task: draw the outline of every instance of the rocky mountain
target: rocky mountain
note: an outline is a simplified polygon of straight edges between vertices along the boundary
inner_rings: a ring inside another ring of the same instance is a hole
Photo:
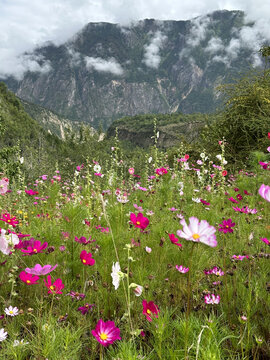
[[[58,46],[50,44],[37,48],[33,54],[26,54],[32,61],[36,61],[41,72],[27,72],[22,79],[9,78],[4,80],[10,88],[22,99],[45,107],[73,121],[83,121],[97,127],[101,124],[106,129],[114,120],[125,116],[150,113],[176,113],[212,112],[223,102],[216,88],[219,84],[226,83],[249,69],[253,65],[260,65],[259,55],[253,50],[254,43],[250,43],[250,32],[255,24],[246,24],[243,12],[237,11],[218,11],[211,14],[186,21],[162,21],[148,19],[125,26],[108,23],[89,23],[67,43]]]

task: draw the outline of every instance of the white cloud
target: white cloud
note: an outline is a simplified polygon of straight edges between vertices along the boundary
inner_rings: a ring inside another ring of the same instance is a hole
[[[192,23],[190,34],[188,35],[187,44],[188,45],[192,47],[195,47],[200,44],[200,42],[204,40],[206,38],[207,30],[208,26],[210,22],[210,18],[206,16],[201,16],[192,20],[191,25]]]
[[[14,74],[21,77],[23,73],[33,66],[38,70],[39,61],[25,65],[26,61],[21,55],[26,52],[30,53],[37,45],[41,45],[48,40],[58,45],[64,43],[87,23],[104,21],[118,23],[124,25],[132,21],[148,18],[153,18],[163,20],[186,20],[218,10],[226,9],[231,10],[246,10],[248,20],[257,21],[253,31],[246,29],[241,32],[242,41],[250,44],[259,37],[264,36],[269,40],[270,32],[270,2],[266,0],[185,0],[180,1],[170,0],[135,0],[37,0],[0,0],[0,68],[1,74]],[[203,27],[197,27],[199,38],[203,37]],[[193,39],[193,43],[199,40]]]
[[[161,49],[162,45],[167,38],[167,36],[162,34],[160,31],[157,31],[154,36],[151,40],[150,44],[145,46],[145,52],[143,62],[149,67],[156,69],[158,68],[161,60],[159,53],[160,49]]]
[[[212,37],[209,41],[205,49],[205,51],[210,53],[211,54],[215,54],[224,50],[224,44],[223,44],[221,39],[216,37]]]
[[[115,75],[122,75],[124,71],[120,64],[113,58],[108,59],[110,60],[105,60],[101,58],[97,57],[98,58],[90,57],[86,57],[88,56],[84,57],[87,69],[91,70],[92,69],[93,69],[99,72],[107,72],[111,73]]]

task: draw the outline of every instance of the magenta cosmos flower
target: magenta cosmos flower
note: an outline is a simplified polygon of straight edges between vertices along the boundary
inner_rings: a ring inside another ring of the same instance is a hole
[[[5,222],[9,225],[13,227],[17,227],[15,226],[20,222],[15,218],[17,217],[10,217],[12,216],[8,213],[4,213],[0,219],[1,220]]]
[[[49,276],[48,274],[47,279],[47,283],[45,279],[44,280],[45,286],[49,289],[48,294],[62,294],[62,291],[60,291],[64,288],[64,284],[63,284],[61,279],[60,278],[56,279],[54,283],[52,283],[50,274]]]
[[[86,250],[83,250],[80,255],[81,262],[85,265],[87,265],[91,266],[95,264],[95,260],[92,258],[92,254],[91,253],[87,253]]]
[[[47,248],[48,244],[49,243],[45,242],[42,245],[41,242],[38,240],[34,240],[30,239],[29,242],[29,246],[27,246],[27,249],[23,249],[22,247],[21,252],[22,252],[26,254],[31,255],[43,252],[43,250]]]
[[[187,225],[185,220],[184,219],[180,221],[180,224],[183,225],[183,230],[178,230],[177,233],[178,236],[187,240],[203,243],[212,247],[216,247],[217,243],[215,234],[216,230],[213,226],[209,225],[207,221],[203,219],[200,223],[196,217],[190,217],[189,220],[189,226]]]
[[[262,184],[259,190],[259,195],[265,199],[266,201],[270,202],[270,186]]]
[[[182,244],[180,243],[178,238],[172,233],[173,234],[168,233],[169,238],[172,243],[180,247],[182,247]]]
[[[51,265],[46,265],[42,267],[40,264],[37,264],[33,267],[35,268],[26,268],[25,271],[26,273],[34,275],[38,275],[38,276],[42,275],[46,275],[54,270],[58,265],[58,264],[52,267]]]
[[[131,213],[130,216],[130,220],[134,225],[134,226],[143,230],[149,225],[149,220],[146,216],[145,218],[142,213],[138,213],[137,217],[134,213]]]
[[[113,321],[109,321],[105,322],[101,319],[100,319],[97,324],[95,330],[92,330],[92,334],[100,344],[106,347],[113,343],[117,340],[121,340],[120,333],[120,329],[116,327],[114,322]]]
[[[270,245],[270,241],[266,238],[260,238],[266,245]]]
[[[147,320],[151,322],[153,316],[157,318],[158,318],[158,314],[160,311],[155,303],[152,301],[146,302],[148,301],[144,300],[142,301],[143,309],[143,314],[146,315]]]
[[[37,283],[38,279],[39,281],[39,276],[29,274],[24,271],[22,271],[19,275],[20,279],[28,285],[38,284]]]
[[[234,224],[231,219],[227,219],[229,220],[223,220],[222,224],[219,224],[220,228],[217,230],[224,233],[229,233],[227,232],[233,233],[233,231],[232,226],[233,228],[235,226],[235,222]]]

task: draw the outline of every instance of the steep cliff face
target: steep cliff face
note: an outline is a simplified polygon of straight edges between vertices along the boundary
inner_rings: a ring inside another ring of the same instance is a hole
[[[47,73],[26,73],[21,82],[10,78],[5,80],[8,85],[20,98],[43,106],[54,111],[64,117],[77,121],[87,122],[97,127],[101,122],[106,129],[113,120],[123,116],[150,113],[171,113],[179,111],[185,113],[214,111],[221,101],[215,90],[216,85],[229,80],[248,68],[253,60],[252,50],[240,39],[239,31],[243,28],[243,13],[236,11],[222,11],[188,21],[168,21],[144,20],[125,27],[116,24],[102,23],[90,23],[68,43],[58,46],[52,44],[36,49],[35,54],[49,62],[51,67]]]

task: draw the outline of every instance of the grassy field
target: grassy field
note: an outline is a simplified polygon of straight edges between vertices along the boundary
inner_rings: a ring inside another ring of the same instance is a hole
[[[7,360],[46,359],[51,360],[116,359],[126,360],[145,359],[196,359],[200,360],[251,359],[270,359],[269,326],[270,303],[269,298],[270,285],[269,278],[270,204],[265,191],[264,198],[258,192],[262,184],[270,185],[270,171],[260,165],[252,172],[242,171],[232,175],[226,168],[226,145],[220,141],[220,155],[211,159],[209,154],[201,154],[199,159],[191,159],[184,151],[175,159],[173,168],[167,165],[166,155],[156,152],[145,159],[144,171],[138,174],[131,164],[123,163],[113,155],[106,166],[92,161],[76,167],[73,179],[62,179],[58,168],[53,177],[43,174],[33,183],[25,184],[23,178],[12,184],[3,175],[0,181],[0,230],[0,357]]]

